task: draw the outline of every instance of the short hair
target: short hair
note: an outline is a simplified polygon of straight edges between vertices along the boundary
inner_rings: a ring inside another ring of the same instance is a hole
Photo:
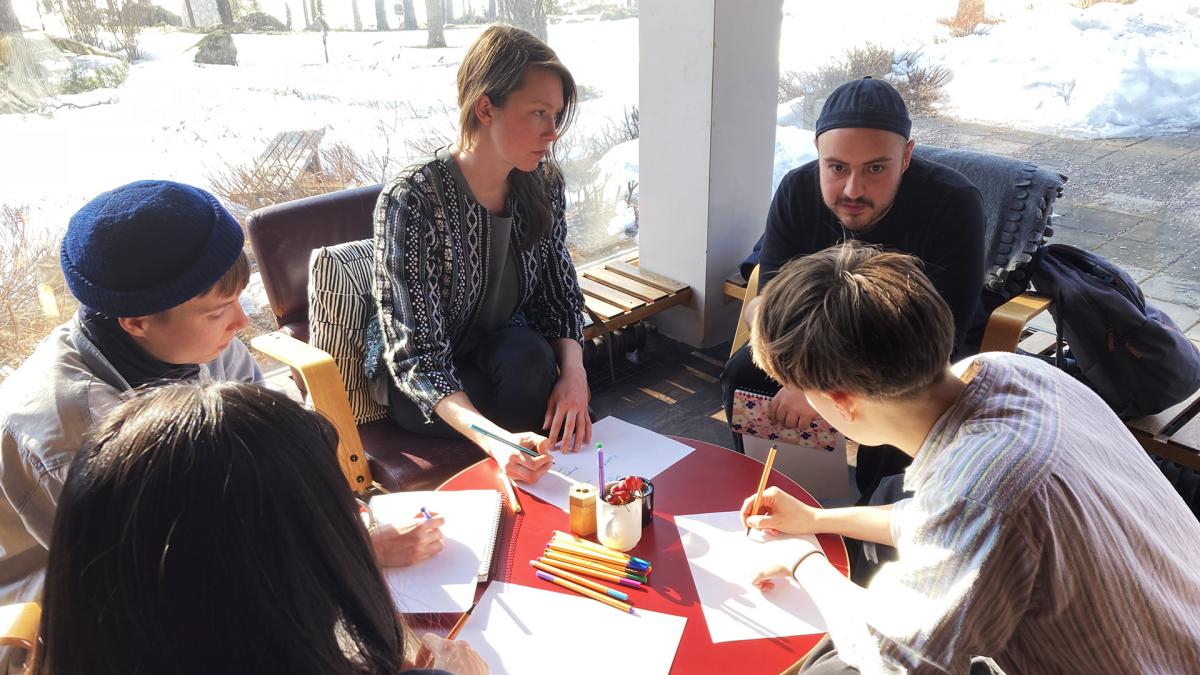
[[[395,673],[403,662],[404,633],[336,456],[336,433],[327,421],[280,394],[247,383],[176,383],[137,391],[105,417],[72,465],[62,491],[52,535],[44,596],[37,673],[203,673],[214,672]]]
[[[793,260],[784,265],[763,293],[752,329],[752,347],[754,363],[782,384],[804,390],[843,391],[881,399],[906,398],[932,385],[947,366],[954,342],[954,326],[952,313],[914,256],[874,249],[853,241]]]
[[[201,295],[205,295],[215,292],[222,296],[227,296],[239,293],[247,287],[250,277],[250,265],[244,249],[237,257],[232,265],[217,282]]]

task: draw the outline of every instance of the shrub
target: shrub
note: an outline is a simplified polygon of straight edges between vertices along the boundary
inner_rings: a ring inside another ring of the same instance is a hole
[[[128,67],[124,62],[114,61],[107,63],[99,64],[92,60],[78,59],[72,59],[70,67],[63,79],[60,88],[62,94],[67,95],[77,94],[98,89],[119,87],[128,76]]]
[[[276,18],[268,14],[261,12],[252,12],[245,15],[234,24],[233,32],[237,33],[258,32],[284,32],[288,30],[287,26]]]
[[[918,66],[922,55],[921,51],[897,52],[872,44],[850,49],[845,55],[811,72],[786,71],[781,77],[779,83],[779,102],[800,98],[803,103],[803,118],[810,121],[815,119],[825,98],[837,87],[852,80],[867,76],[885,80],[895,86],[913,115],[930,115],[936,113],[936,107],[944,98],[944,86],[952,77],[951,71],[941,66]]]
[[[1082,9],[1086,9],[1101,3],[1132,4],[1137,0],[1079,0],[1076,4],[1076,6]]]
[[[0,380],[5,379],[8,368],[15,368],[29,355],[40,340],[74,311],[75,302],[66,291],[58,263],[56,236],[38,229],[29,219],[29,212],[25,206],[0,205]]]

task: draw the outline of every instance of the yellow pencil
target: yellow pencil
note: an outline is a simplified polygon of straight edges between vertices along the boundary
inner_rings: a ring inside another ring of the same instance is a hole
[[[627,578],[613,573],[604,572],[545,557],[541,557],[536,561],[546,564],[568,570],[578,574],[617,583],[620,585],[635,588],[641,588],[642,584],[636,580]]]
[[[511,480],[501,466],[500,473],[500,478],[509,499],[512,510],[514,514],[518,514],[522,512],[521,506],[517,496],[515,488]]]
[[[447,636],[446,640],[454,640],[457,636],[476,607],[478,603],[474,602],[470,607],[460,618],[452,628]]]
[[[776,454],[776,446],[773,444],[770,448],[768,454],[755,498],[750,515],[757,515],[763,492],[769,477]],[[746,529],[746,535],[749,535],[751,529],[749,524]]]
[[[557,541],[552,541],[547,544],[548,548],[579,557],[585,558],[616,567],[624,568],[628,565],[628,561],[602,555],[586,548],[574,546]]]

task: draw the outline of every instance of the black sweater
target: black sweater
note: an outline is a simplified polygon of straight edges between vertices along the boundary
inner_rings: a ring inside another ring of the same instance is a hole
[[[867,232],[844,232],[836,217],[825,205],[820,192],[818,162],[814,161],[786,173],[775,194],[768,215],[760,262],[760,288],[764,288],[786,262],[797,256],[810,254],[841,243],[848,237],[920,258],[928,275],[953,313],[956,327],[956,352],[970,326],[981,296],[984,271],[984,220],[982,200],[979,190],[962,174],[950,168],[914,156],[902,179],[894,204],[888,213]]]

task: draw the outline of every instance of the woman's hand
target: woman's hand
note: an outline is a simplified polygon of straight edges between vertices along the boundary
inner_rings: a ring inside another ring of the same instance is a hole
[[[441,516],[434,514],[432,518],[426,519],[420,515],[415,516],[410,523],[399,523],[379,524],[370,531],[370,538],[378,563],[385,567],[405,567],[429,558],[435,555],[443,549],[441,528],[445,521]]]
[[[817,520],[820,510],[807,505],[776,487],[772,486],[764,490],[759,506],[760,512],[765,515],[756,515],[752,513],[755,498],[753,494],[744,501],[741,511],[742,521],[745,526],[763,530],[770,534],[776,535],[782,533],[799,535],[819,532]]]
[[[487,675],[490,671],[488,664],[481,657],[467,642],[460,640],[447,640],[431,633],[427,633],[420,638],[423,648],[428,652],[428,658],[423,654],[416,659],[420,667],[428,667],[441,670],[458,675]]]
[[[782,424],[787,428],[806,427],[816,417],[816,412],[808,402],[803,392],[797,389],[783,387],[771,400],[768,407],[768,415],[772,421]]]
[[[784,580],[791,579],[793,566],[798,561],[806,558],[812,551],[820,552],[818,548],[806,540],[802,540],[802,546],[795,561],[773,562],[766,565],[757,572],[751,583],[762,592],[766,592],[774,588],[780,579]]]
[[[538,451],[540,455],[535,458],[505,444],[484,436],[482,440],[488,453],[495,459],[507,476],[514,480],[531,483],[536,481],[549,470],[553,462],[552,458],[548,453],[550,444],[547,438],[531,432],[502,433],[507,439],[523,447]]]
[[[562,368],[560,375],[549,396],[543,427],[549,429],[548,438],[552,447],[561,442],[561,452],[573,452],[579,450],[591,441],[592,424],[588,412],[590,392],[585,371],[581,365],[569,365]]]

